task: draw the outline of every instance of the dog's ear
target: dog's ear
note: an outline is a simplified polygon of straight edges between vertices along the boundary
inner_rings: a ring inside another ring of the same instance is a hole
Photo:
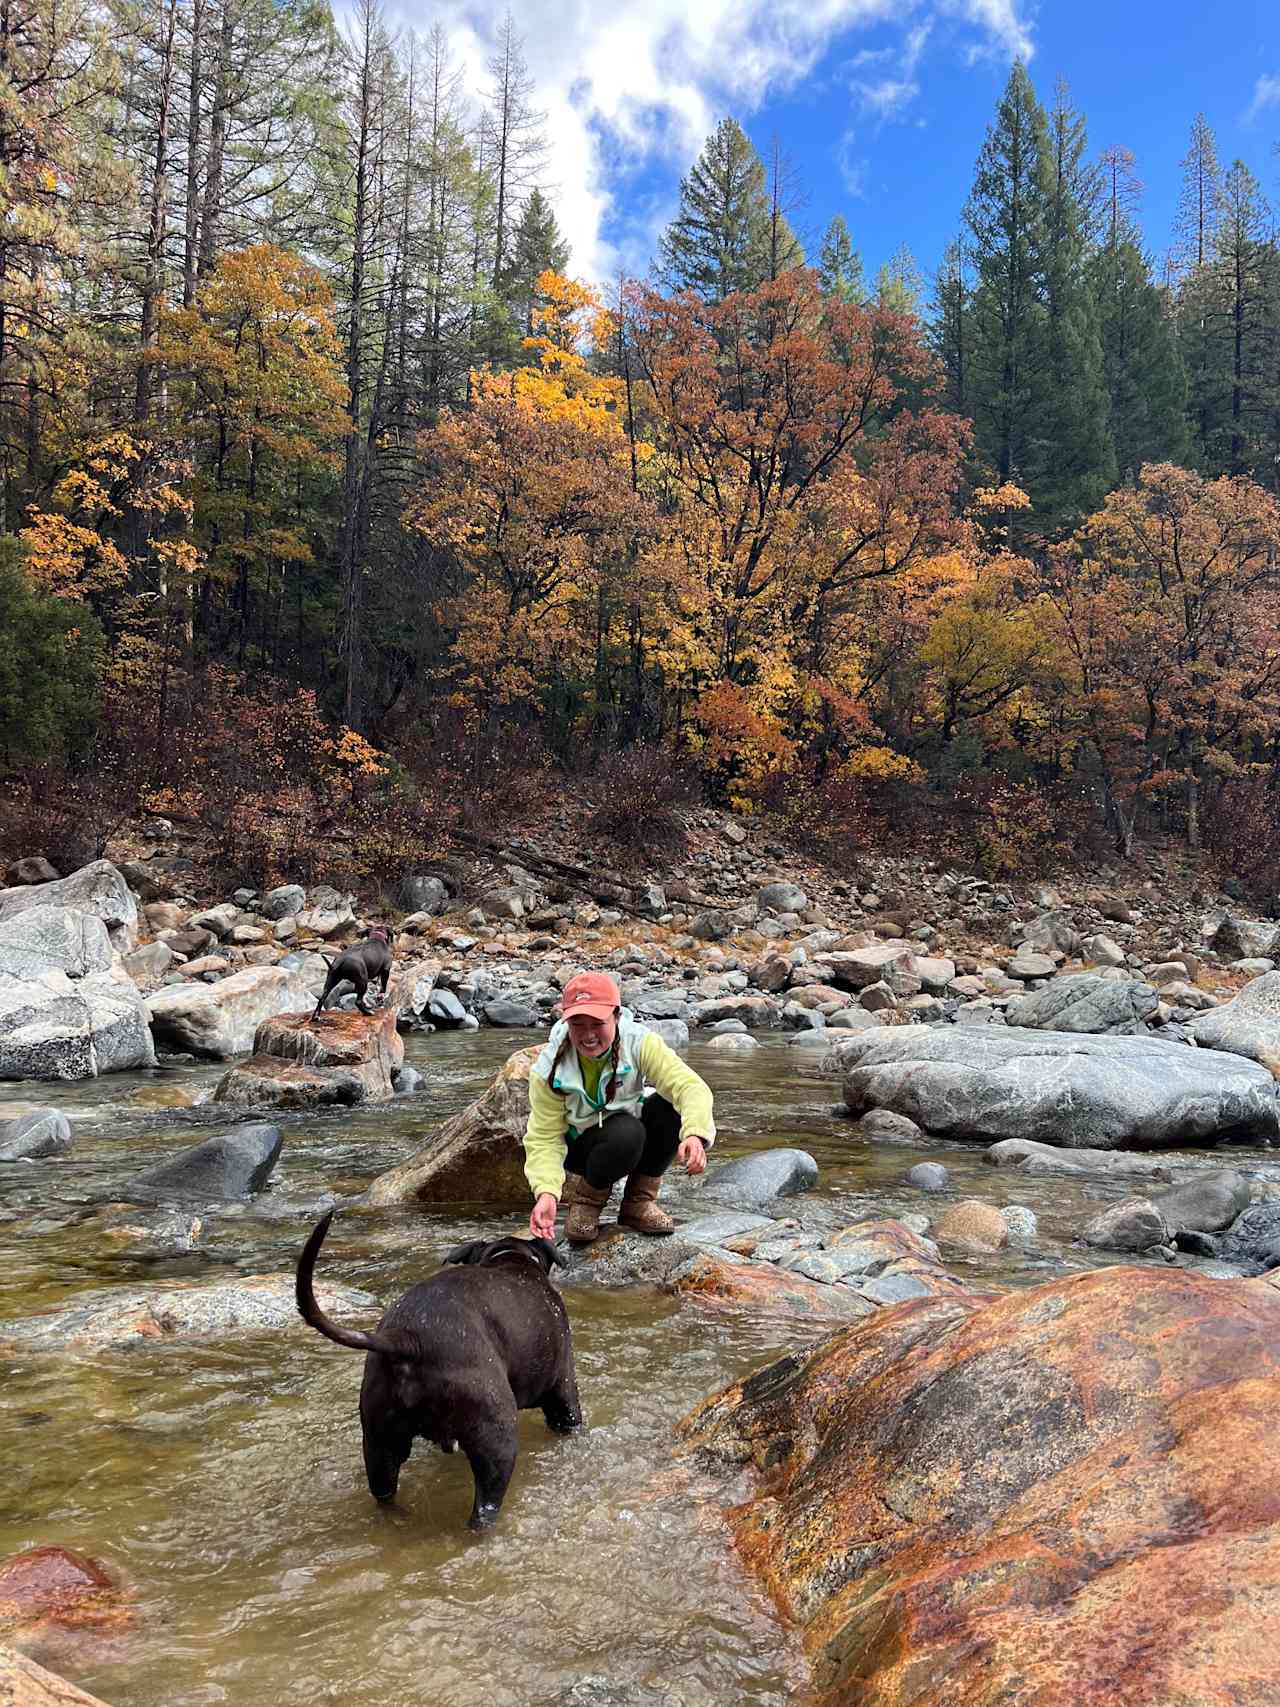
[[[565,1267],[567,1263],[566,1259],[559,1248],[553,1241],[540,1237],[535,1237],[528,1242],[539,1255],[545,1271],[549,1272],[549,1267],[553,1265]]]
[[[475,1264],[481,1261],[485,1252],[489,1249],[490,1241],[474,1240],[455,1247],[441,1259],[444,1265],[455,1264],[461,1265]]]

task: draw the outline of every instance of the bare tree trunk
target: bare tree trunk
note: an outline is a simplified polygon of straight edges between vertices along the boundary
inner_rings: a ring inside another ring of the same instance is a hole
[[[154,162],[150,201],[150,212],[142,294],[140,346],[135,389],[135,416],[139,423],[145,422],[150,415],[153,368],[151,360],[163,288],[163,253],[166,231],[166,196],[170,115],[172,97],[177,11],[177,0],[169,0],[167,20],[160,69]]]

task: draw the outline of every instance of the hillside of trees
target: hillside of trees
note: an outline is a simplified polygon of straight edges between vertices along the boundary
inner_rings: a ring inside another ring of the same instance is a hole
[[[190,817],[213,829],[225,860],[253,879],[295,866],[340,825],[353,878],[409,863],[454,827],[549,802],[587,779],[631,804],[639,835],[673,792],[697,788],[829,845],[896,835],[1010,874],[1089,848],[1128,851],[1151,828],[1202,844],[1259,890],[1280,888],[1280,240],[1264,191],[1244,162],[1221,163],[1203,118],[1192,124],[1178,228],[1155,244],[1140,228],[1137,166],[1123,146],[1094,149],[1063,85],[1046,105],[1015,65],[975,164],[972,192],[931,286],[904,249],[869,282],[844,219],[809,237],[794,175],[724,118],[691,169],[649,275],[596,288],[569,275],[535,91],[510,19],[481,88],[465,88],[442,30],[415,40],[362,0],[341,32],[323,0],[7,0],[0,14],[0,757],[11,806],[2,830],[8,853],[49,852],[139,809]]]

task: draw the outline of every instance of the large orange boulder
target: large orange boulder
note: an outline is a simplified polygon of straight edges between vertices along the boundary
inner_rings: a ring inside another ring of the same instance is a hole
[[[756,1468],[760,1490],[730,1516],[738,1547],[788,1617],[802,1628],[821,1707],[1274,1707],[1280,1699],[1280,1465],[1273,1444],[1280,1407],[1280,1270],[1254,1280],[1218,1280],[1178,1269],[1109,1267],[991,1300],[941,1296],[908,1301],[831,1335],[807,1356],[786,1358],[704,1402],[679,1427],[684,1450],[712,1463]]]
[[[326,1011],[317,1015],[282,1013],[266,1018],[256,1029],[252,1057],[232,1067],[217,1086],[213,1100],[245,1106],[308,1107],[337,1103],[348,1105],[387,1100],[394,1095],[393,1077],[404,1061],[404,1046],[397,1030],[395,1009],[386,1006],[369,1014],[357,1011]]]

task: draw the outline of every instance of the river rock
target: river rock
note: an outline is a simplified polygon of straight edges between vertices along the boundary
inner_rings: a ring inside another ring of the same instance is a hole
[[[0,890],[0,924],[34,907],[68,908],[97,916],[104,923],[114,947],[124,953],[135,944],[138,917],[136,900],[119,871],[110,861],[99,860],[85,866],[67,877],[48,882]]]
[[[530,1029],[537,1026],[539,1022],[538,1011],[531,1003],[509,999],[498,999],[485,1004],[483,1011],[489,1024],[499,1027]]]
[[[53,1631],[82,1631],[117,1632],[127,1628],[132,1618],[120,1588],[98,1562],[82,1553],[48,1544],[31,1548],[0,1561],[0,1632],[25,1638]],[[7,1707],[13,1698],[4,1694],[4,1672],[0,1668],[0,1701]]]
[[[711,1162],[702,1197],[725,1202],[744,1210],[760,1207],[778,1198],[797,1194],[812,1189],[818,1178],[818,1166],[813,1157],[801,1149],[779,1147],[736,1158],[720,1165]]]
[[[808,907],[808,898],[804,890],[786,880],[765,885],[758,893],[757,906],[779,913],[801,913]]]
[[[282,1136],[278,1127],[265,1122],[248,1122],[226,1134],[215,1136],[134,1176],[117,1194],[124,1200],[139,1202],[193,1202],[243,1199],[264,1188],[282,1149]]]
[[[1258,1062],[1280,1077],[1280,972],[1268,972],[1250,981],[1230,1000],[1190,1021],[1190,1029],[1198,1045],[1204,1048],[1226,1051]]]
[[[1043,989],[1014,997],[1007,1005],[1006,1016],[1009,1026],[1073,1033],[1130,1035],[1146,1031],[1146,1022],[1154,1015],[1159,1001],[1158,993],[1149,983],[1124,979],[1113,979],[1086,972],[1057,977]]]
[[[885,1028],[840,1040],[836,1053],[845,1070],[844,1100],[854,1114],[881,1107],[906,1115],[935,1135],[996,1140],[1016,1136],[1071,1148],[1079,1146],[1147,1148],[1209,1141],[1236,1130],[1270,1141],[1280,1130],[1275,1083],[1264,1068],[1233,1056],[1149,1037],[1084,1036],[1009,1027],[907,1027]]]
[[[215,1089],[214,1101],[248,1107],[303,1107],[339,1104],[344,1106],[389,1100],[394,1094],[393,1076],[404,1061],[404,1045],[397,1031],[395,1010],[387,1006],[372,1013],[327,1011],[318,1015],[276,1015],[262,1022],[255,1035],[253,1056],[230,1069]]]
[[[897,997],[907,997],[919,993],[922,983],[912,946],[907,942],[890,940],[862,948],[830,952],[819,957],[819,965],[829,968],[830,980],[835,986],[859,991],[882,981]]]
[[[0,1701],[7,1707],[108,1707],[100,1698],[89,1694],[38,1664],[28,1656],[4,1645],[0,1645]]]
[[[991,1300],[951,1296],[919,1300],[829,1336],[808,1354],[792,1354],[708,1399],[678,1426],[679,1449],[737,1482],[745,1466],[760,1479],[753,1498],[735,1488],[729,1520],[739,1553],[787,1620],[799,1626],[820,1707],[903,1707],[904,1703],[1100,1707],[1270,1702],[1280,1624],[1280,1465],[1272,1446],[1280,1381],[1280,1290],[1273,1279],[1222,1282],[1179,1269],[1119,1267],[1086,1272]]]
[[[712,1037],[709,1046],[719,1053],[749,1055],[756,1053],[761,1048],[758,1040],[744,1033],[726,1033]]]
[[[1053,1145],[1015,1138],[1000,1141],[986,1149],[983,1160],[990,1165],[1017,1168],[1028,1175],[1101,1175],[1107,1177],[1135,1177],[1166,1182],[1173,1178],[1169,1164],[1155,1155],[1082,1147],[1065,1150]]]
[[[925,1147],[929,1141],[919,1126],[912,1120],[889,1110],[876,1108],[869,1110],[856,1121],[853,1130],[856,1137],[866,1142],[891,1144],[909,1148]]]
[[[687,1049],[690,1041],[689,1027],[683,1020],[674,1018],[655,1018],[644,1021],[644,1029],[653,1032],[663,1040],[669,1048],[677,1051]]]
[[[1217,1232],[1226,1229],[1248,1208],[1252,1193],[1250,1182],[1235,1169],[1224,1168],[1209,1171],[1154,1195],[1150,1199],[1174,1231]]]
[[[0,1126],[0,1162],[41,1159],[68,1153],[72,1143],[71,1126],[66,1116],[55,1108],[38,1108]]]
[[[1252,1270],[1264,1271],[1280,1267],[1280,1194],[1273,1194],[1259,1199],[1246,1208],[1218,1242],[1218,1253],[1225,1261],[1243,1265]]]
[[[917,1189],[932,1193],[946,1191],[950,1184],[950,1175],[945,1166],[935,1162],[923,1162],[912,1167],[905,1176],[905,1183]]]
[[[74,1080],[156,1064],[147,1010],[135,985],[124,973],[104,972],[73,979],[54,966],[37,977],[19,978],[0,971],[0,1079]]]
[[[374,1178],[364,1201],[377,1207],[413,1203],[471,1202],[528,1205],[529,1189],[524,1174],[523,1138],[529,1116],[528,1075],[541,1050],[536,1045],[511,1054],[483,1095],[441,1126],[422,1148],[400,1165]]]
[[[151,1028],[156,1041],[171,1051],[187,1051],[203,1059],[221,1059],[250,1052],[258,1026],[266,1019],[279,1014],[295,1014],[312,1010],[323,986],[322,961],[316,969],[287,969],[283,964],[247,968],[210,985],[171,985],[147,999]]]
[[[0,973],[19,979],[40,979],[49,968],[57,969],[73,980],[112,970],[116,955],[105,924],[97,915],[64,906],[38,905],[0,921]]]
[[[467,1017],[466,1009],[455,993],[450,989],[437,987],[432,989],[427,1002],[426,1014],[438,1027],[449,1028],[459,1026]]]
[[[779,1025],[780,1005],[764,995],[735,994],[716,999],[710,999],[694,1003],[690,1011],[690,1021],[695,1026],[707,1027],[723,1020],[738,1020],[748,1029],[774,1029]]]
[[[1138,1253],[1172,1241],[1173,1230],[1159,1209],[1147,1199],[1134,1197],[1110,1206],[1091,1219],[1082,1230],[1081,1238],[1084,1243],[1098,1248]]]
[[[1004,1248],[1008,1243],[1008,1226],[998,1208],[982,1201],[969,1199],[958,1202],[947,1209],[931,1228],[932,1235],[940,1242],[975,1250],[991,1252]]]
[[[272,1274],[209,1282],[174,1282],[162,1288],[146,1289],[115,1287],[82,1293],[56,1310],[36,1313],[15,1321],[0,1322],[0,1346],[9,1352],[85,1350],[90,1351],[147,1343],[292,1331],[311,1333],[297,1313],[293,1274]],[[378,1311],[377,1300],[365,1292],[318,1279],[315,1290],[323,1311],[344,1321]]]
[[[730,1261],[727,1256],[710,1250],[699,1252],[678,1269],[667,1284],[676,1295],[693,1298],[706,1306],[742,1309],[750,1316],[846,1321],[871,1314],[876,1306],[852,1288],[815,1281],[768,1264]]]
[[[6,884],[16,887],[43,884],[58,880],[60,875],[56,868],[45,858],[38,856],[29,856],[13,861],[5,871]]]
[[[294,883],[274,887],[259,901],[258,910],[263,918],[274,922],[298,915],[305,908],[306,896],[303,887]]]

